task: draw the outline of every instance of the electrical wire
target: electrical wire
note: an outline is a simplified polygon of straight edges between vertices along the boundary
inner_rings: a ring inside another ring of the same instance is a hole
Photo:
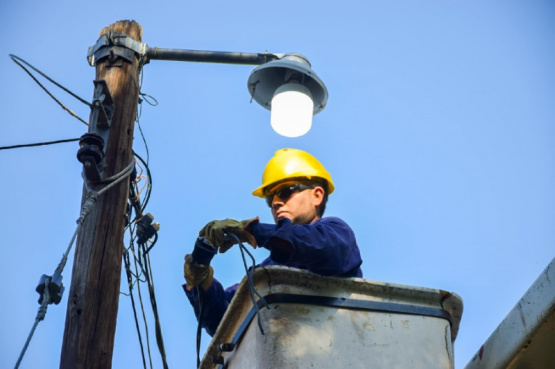
[[[254,274],[254,269],[256,268],[255,261],[254,257],[242,243],[239,244],[242,255],[245,268],[247,268],[246,263],[246,261],[244,255],[244,251],[248,254],[252,261],[252,265],[248,270],[247,277],[248,276],[250,276],[250,280],[248,277],[248,282],[250,287],[252,288],[252,292],[258,296],[260,300],[258,301],[261,303],[268,309],[270,309],[269,305],[267,304],[265,300],[258,292],[255,288],[253,283],[252,281],[252,277]]]
[[[141,265],[139,268],[140,262],[139,257],[136,253],[134,243],[135,223],[130,223],[127,227],[130,233],[130,244],[128,248],[124,249],[124,259],[129,287],[129,295],[122,292],[119,292],[127,296],[130,296],[132,305],[135,323],[143,360],[143,365],[145,369],[147,368],[145,356],[145,343],[143,343],[139,321],[132,287],[137,283],[138,300],[139,300],[145,333],[146,345],[150,368],[153,367],[149,341],[149,332],[141,290],[139,282],[146,283],[146,278],[141,280],[140,276],[145,274]],[[129,254],[133,254],[133,264],[136,272],[131,271],[131,263],[129,259]]]
[[[140,92],[140,96],[144,99],[139,98],[139,102],[137,111],[136,120],[137,126],[138,126],[141,137],[145,146],[146,153],[147,157],[146,162],[149,163],[149,150],[142,127],[140,123],[140,118],[142,114],[142,102],[145,101],[150,105],[153,106],[157,106],[158,104],[157,100],[153,97],[147,94],[141,93]],[[151,98],[154,102],[149,101]]]
[[[262,296],[258,292],[254,286],[252,279],[253,274],[256,267],[256,262],[254,257],[243,244],[237,236],[230,232],[225,235],[233,238],[239,246],[246,273],[248,286],[249,286],[249,294],[254,307],[257,313],[257,322],[262,335],[265,335],[261,321],[259,303],[262,303],[268,310],[270,307]],[[201,335],[202,322],[204,310],[203,307],[203,299],[201,293],[201,289],[198,285],[195,289],[197,293],[197,299],[199,303],[199,312],[196,336],[197,364],[198,369],[200,366],[200,357]],[[252,265],[249,269],[245,256],[245,252],[248,254],[252,261]],[[256,301],[254,295],[258,296],[260,300]]]
[[[23,64],[27,65],[30,68],[53,84],[72,96],[92,109],[93,105],[87,101],[72,92],[71,91],[55,81],[39,70],[24,60],[12,54],[9,54],[10,58],[28,74],[48,95],[66,111],[72,116],[79,120],[83,123],[88,126],[88,122],[84,120],[58,100],[52,93],[41,84],[38,80]]]
[[[148,279],[141,280],[139,275],[145,275],[140,258],[140,252],[139,256],[135,254],[134,239],[134,235],[136,232],[136,223],[143,215],[140,207],[138,194],[136,194],[137,182],[135,177],[130,182],[129,193],[128,222],[129,222],[127,227],[130,232],[130,244],[127,250],[128,255],[130,250],[133,255],[134,264],[136,273],[132,273],[131,268],[126,261],[126,271],[128,274],[128,280],[130,275],[135,276],[135,281],[131,280],[129,283],[131,287],[136,282],[146,283]],[[147,323],[140,285],[141,284],[137,283],[137,288],[146,337],[146,343],[148,354],[150,367],[152,368],[152,358],[150,348],[148,324]],[[133,291],[130,289],[130,294],[139,342],[143,359],[144,368],[146,369],[146,361],[144,357],[144,346],[138,321],[137,313],[135,308]],[[133,221],[131,221],[133,208],[135,211],[135,217]],[[138,265],[141,265],[140,273]],[[124,262],[125,260],[125,253],[124,255]]]
[[[85,219],[89,214],[98,197],[113,187],[124,179],[130,174],[131,175],[133,160],[129,165],[120,172],[113,177],[113,181],[98,191],[90,191],[87,193],[87,197],[84,204],[82,208],[81,216],[78,218],[77,223],[78,224],[70,243],[67,249],[62,258],[62,259],[55,272],[61,273],[63,270],[67,261],[68,256],[76,237],[79,230]]]
[[[144,210],[149,202],[152,189],[152,176],[147,162],[140,156],[135,152],[134,153],[135,157],[143,164],[147,174],[148,180],[148,185],[146,189],[146,193],[144,197],[143,203],[141,205],[141,212],[144,212]]]
[[[265,334],[261,321],[259,304],[263,304],[268,310],[270,307],[265,300],[256,289],[252,281],[253,274],[256,267],[256,262],[254,257],[235,234],[230,232],[226,233],[226,237],[232,237],[238,245],[242,256],[243,264],[245,268],[250,297],[257,314],[257,323],[262,335],[266,335]],[[204,311],[203,300],[203,292],[200,286],[195,287],[197,295],[197,299],[199,306],[198,322],[197,327],[196,338],[197,368],[200,368],[200,355],[202,324]],[[252,262],[252,266],[249,268],[246,261],[245,252],[248,254]],[[256,302],[254,295],[258,296],[259,300]]]
[[[44,292],[43,301],[37,313],[34,324],[21,352],[19,357],[15,365],[15,369],[19,368],[19,366],[23,358],[32,338],[35,331],[40,321],[44,320],[47,310],[49,302],[50,304],[49,283],[48,278],[45,283],[45,287]]]
[[[156,340],[163,364],[164,369],[168,367],[162,333],[155,292],[153,276],[152,270],[150,262],[149,252],[154,246],[158,239],[158,235],[156,231],[152,237],[152,240],[141,241],[138,245],[138,255],[135,254],[134,241],[134,236],[138,233],[137,226],[143,217],[143,212],[151,192],[150,181],[151,183],[150,171],[146,162],[141,158],[135,154],[137,162],[142,172],[143,168],[139,163],[139,161],[143,164],[144,170],[148,173],[147,177],[141,174],[135,176],[131,181],[129,189],[129,197],[128,218],[129,222],[128,227],[131,233],[129,250],[133,253],[137,280],[140,280],[138,276],[143,275],[145,280],[140,282],[146,283],[150,297],[152,312],[154,316]],[[145,316],[145,309],[142,300],[140,286],[137,286],[145,327],[146,337],[146,343],[151,369],[152,367],[152,360],[150,348],[148,329]],[[148,183],[144,202],[140,204],[138,189],[138,178],[145,178]],[[140,328],[138,324],[137,314],[135,310],[134,312],[137,330],[140,338]],[[135,218],[131,221],[133,208],[135,211]],[[139,339],[142,352],[144,345],[141,339]],[[130,295],[133,296],[133,292],[130,288]],[[130,271],[128,278],[133,274]],[[129,281],[131,286],[133,281]],[[134,304],[132,298],[132,305]]]
[[[252,281],[252,277],[256,266],[255,258],[253,256],[242,243],[236,235],[232,233],[227,234],[236,240],[239,246],[245,269],[249,288],[249,294],[254,307],[256,311],[257,318],[257,322],[262,335],[265,334],[261,323],[260,310],[258,304],[260,301],[267,309],[271,309],[263,297],[256,290]],[[244,253],[246,252],[252,260],[252,267],[248,268]],[[258,303],[255,298],[255,293],[259,297]]]
[[[196,286],[195,289],[197,293],[197,299],[199,302],[199,314],[197,326],[196,337],[196,344],[197,364],[197,368],[200,368],[200,353],[202,333],[202,323],[204,311],[203,301],[204,295],[200,286]]]
[[[66,264],[70,252],[80,229],[84,221],[91,211],[98,198],[104,193],[126,178],[130,174],[133,167],[134,161],[132,161],[129,165],[113,177],[113,181],[98,191],[88,191],[86,199],[82,207],[80,216],[77,220],[77,226],[73,234],[69,244],[63,256],[54,273],[54,275],[61,275]],[[51,303],[50,292],[48,287],[49,279],[46,279],[43,300],[36,317],[33,327],[21,352],[15,367],[17,369],[19,366],[28,347],[39,321],[44,320],[46,313],[47,305]]]
[[[144,175],[140,174],[138,174],[136,179],[137,187],[136,192],[137,190],[137,196],[140,196],[141,194],[147,186],[148,184],[148,177]],[[139,190],[138,186],[140,181],[143,181],[142,187]]]
[[[151,242],[150,246],[146,249],[145,254],[148,254],[150,250],[154,247],[158,239],[158,234],[156,233],[154,234],[154,238]]]
[[[138,244],[142,255],[143,260],[143,264],[141,266],[143,269],[146,280],[151,302],[151,305],[155,320],[155,325],[156,339],[159,350],[161,356],[164,369],[167,369],[168,367],[163,339],[157,305],[154,288],[154,284],[150,264],[150,260],[149,256],[146,252],[146,244]],[[139,257],[139,261],[141,260]]]
[[[152,362],[152,357],[150,347],[150,341],[149,334],[148,325],[146,321],[145,308],[143,302],[141,290],[139,286],[138,285],[137,291],[138,291],[142,314],[145,328],[145,332],[147,344],[147,350],[150,364],[150,368],[152,368],[153,367]],[[138,265],[141,266],[141,274],[144,275],[144,271],[141,264],[140,260],[140,256],[134,255],[134,265],[138,275],[139,273],[139,269]],[[140,281],[146,283],[146,277],[145,280]]]
[[[32,147],[41,146],[52,145],[62,143],[73,142],[78,141],[81,139],[79,138],[74,138],[72,139],[66,139],[51,141],[43,142],[28,144],[23,144],[7,146],[0,146],[0,150],[4,150],[20,148]]]
[[[137,314],[134,297],[132,292],[134,284],[130,267],[130,263],[129,254],[128,250],[124,248],[124,253],[123,257],[125,266],[126,274],[128,282],[129,294],[131,301],[134,317],[136,327],[138,334],[139,343],[140,345],[143,364],[143,367],[146,369],[146,362],[141,333],[140,332],[139,321],[138,323]]]

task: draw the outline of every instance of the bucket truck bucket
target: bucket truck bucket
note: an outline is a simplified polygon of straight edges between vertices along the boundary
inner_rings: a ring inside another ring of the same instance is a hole
[[[336,368],[454,368],[453,345],[457,334],[462,313],[462,300],[457,294],[439,290],[378,282],[357,278],[345,278],[323,277],[310,272],[293,268],[273,266],[255,269],[252,279],[255,289],[265,300],[267,307],[257,295],[253,293],[258,309],[254,307],[246,278],[241,283],[209,346],[201,364],[202,368]]]

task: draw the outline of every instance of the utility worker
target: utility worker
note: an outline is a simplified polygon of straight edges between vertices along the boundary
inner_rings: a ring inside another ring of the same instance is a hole
[[[360,252],[353,231],[345,222],[336,217],[323,217],[328,196],[334,191],[334,185],[330,175],[319,161],[306,151],[288,148],[277,151],[267,164],[263,173],[261,186],[254,190],[253,195],[265,198],[276,224],[261,224],[258,217],[241,221],[229,219],[212,221],[200,230],[199,237],[204,237],[222,253],[228,250],[237,241],[225,235],[232,232],[243,242],[268,249],[271,255],[258,266],[280,265],[304,269],[325,276],[348,277],[362,277]],[[238,286],[236,284],[224,290],[219,281],[213,277],[213,270],[211,266],[196,263],[189,253],[185,258],[184,273],[186,284],[184,288],[198,319],[199,315],[198,293],[193,290],[198,285],[204,292],[202,325],[211,336],[215,333],[221,319]]]

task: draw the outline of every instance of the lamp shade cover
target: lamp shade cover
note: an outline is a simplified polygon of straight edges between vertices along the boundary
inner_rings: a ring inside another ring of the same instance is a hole
[[[292,75],[296,75],[301,76],[301,84],[309,89],[314,103],[313,108],[313,115],[317,114],[325,108],[328,98],[328,91],[322,80],[318,77],[305,57],[299,54],[287,54],[281,59],[272,61],[261,65],[254,69],[248,79],[247,86],[251,97],[264,108],[271,110],[271,102],[277,89],[284,84],[289,83]]]

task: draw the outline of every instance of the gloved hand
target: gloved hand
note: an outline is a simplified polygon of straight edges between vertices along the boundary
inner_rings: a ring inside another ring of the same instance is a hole
[[[185,255],[184,273],[184,277],[186,281],[187,285],[187,289],[190,290],[199,285],[206,292],[211,285],[213,280],[213,268],[209,265],[198,264],[194,262],[191,254]]]
[[[208,223],[199,231],[199,237],[205,237],[214,247],[218,247],[222,254],[238,242],[232,237],[226,237],[225,233],[233,233],[238,237],[240,241],[249,243],[252,247],[256,248],[256,241],[253,235],[247,231],[249,225],[254,222],[260,219],[257,217],[248,220],[238,221],[232,219],[216,220]]]

